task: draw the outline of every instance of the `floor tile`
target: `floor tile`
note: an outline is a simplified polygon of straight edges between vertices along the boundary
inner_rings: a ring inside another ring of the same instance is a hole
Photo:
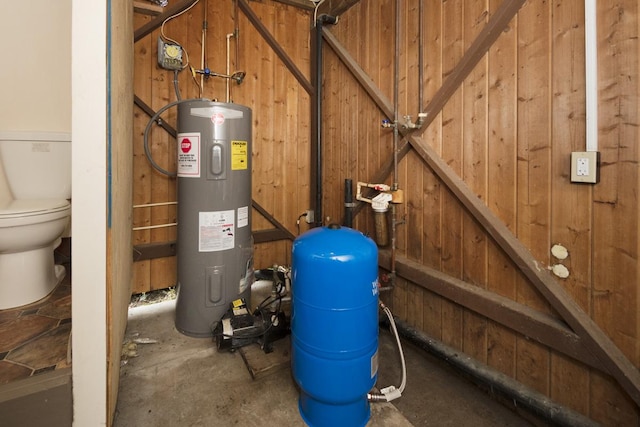
[[[71,330],[71,324],[67,323],[56,328],[49,332],[34,339],[12,351],[6,356],[5,360],[16,362],[30,367],[37,370],[53,366],[65,359],[66,361],[69,335]]]
[[[19,316],[21,310],[17,310],[13,309],[11,310],[0,310],[0,325],[3,323],[13,320]]]
[[[58,319],[64,319],[71,318],[71,295],[67,294],[48,304],[47,304],[38,310],[38,314],[45,316],[52,317]]]
[[[25,317],[20,317],[11,321],[0,324],[0,352],[11,350],[48,331],[55,327],[59,323],[58,319],[36,315],[32,315]]]
[[[22,366],[6,361],[0,361],[0,384],[4,384],[23,378],[30,376],[32,372],[32,370],[26,367]]]

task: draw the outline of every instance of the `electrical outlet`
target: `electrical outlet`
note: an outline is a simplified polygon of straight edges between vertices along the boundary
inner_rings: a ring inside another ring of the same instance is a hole
[[[578,183],[590,183],[594,184],[599,182],[599,175],[600,159],[599,152],[591,151],[587,152],[571,152],[571,182]]]
[[[310,224],[314,222],[315,221],[314,214],[315,213],[314,210],[310,210],[312,209],[306,211],[305,222],[308,224]]]

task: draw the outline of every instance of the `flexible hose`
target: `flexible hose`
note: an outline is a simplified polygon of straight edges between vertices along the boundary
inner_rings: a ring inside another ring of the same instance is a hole
[[[401,361],[402,369],[402,377],[400,387],[391,386],[381,389],[381,393],[372,394],[372,393],[367,394],[368,400],[372,402],[389,402],[400,397],[406,386],[406,363],[399,335],[392,312],[387,306],[380,302],[380,306],[389,320],[392,332],[395,337]]]
[[[153,124],[157,121],[162,120],[159,116],[165,111],[170,108],[181,103],[195,101],[209,101],[208,99],[200,98],[193,98],[191,99],[177,100],[166,105],[159,110],[152,116],[147,125],[145,129],[143,138],[144,142],[144,148],[145,154],[151,165],[159,172],[167,176],[172,177],[178,176],[176,172],[170,172],[166,170],[160,166],[153,160],[148,141],[149,132]]]

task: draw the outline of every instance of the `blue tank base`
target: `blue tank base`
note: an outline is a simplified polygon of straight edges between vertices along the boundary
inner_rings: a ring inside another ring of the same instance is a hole
[[[302,392],[299,399],[299,411],[301,416],[306,424],[311,427],[364,427],[370,419],[370,406],[365,394],[362,399],[346,404],[330,404],[319,401]]]

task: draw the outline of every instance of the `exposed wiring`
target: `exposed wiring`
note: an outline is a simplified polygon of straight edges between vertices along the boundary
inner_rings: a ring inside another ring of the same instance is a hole
[[[167,22],[175,18],[180,16],[188,11],[194,7],[201,0],[195,0],[190,6],[180,12],[166,18],[162,23],[160,29],[161,38],[165,41],[167,41],[175,44],[180,45],[177,41],[167,36],[164,32],[164,27]],[[185,63],[182,67],[183,70],[189,65],[189,58],[187,50],[183,46],[183,51],[185,55]]]
[[[314,10],[314,18],[313,23],[314,21],[314,26],[316,25],[317,17],[317,12],[319,7],[325,0],[316,1],[312,0],[309,0],[315,5]]]

